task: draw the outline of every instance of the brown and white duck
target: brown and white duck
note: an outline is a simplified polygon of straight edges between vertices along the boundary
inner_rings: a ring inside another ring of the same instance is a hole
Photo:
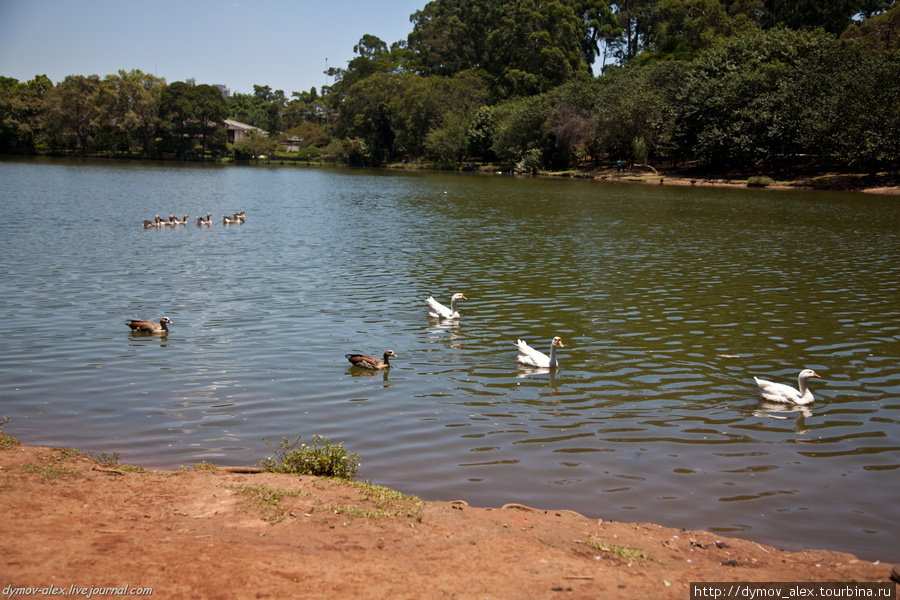
[[[223,225],[240,224],[244,222],[240,218],[236,216],[230,217],[227,215],[223,215]]]
[[[242,209],[238,212],[233,213],[234,218],[239,220],[242,223],[246,221],[245,211]]]
[[[369,355],[355,354],[346,354],[345,356],[353,366],[373,370],[390,369],[389,357],[393,357],[398,358],[396,354],[391,350],[386,350],[383,355],[383,361],[377,358]]]
[[[174,218],[174,220],[175,224],[180,225],[187,225],[188,220],[189,216],[186,212],[181,220]]]
[[[154,334],[166,334],[168,330],[167,324],[175,324],[167,317],[162,317],[158,323],[152,321],[136,320],[129,320],[125,323],[130,327],[132,331]]]
[[[205,219],[201,216],[196,217],[198,226],[207,226],[211,225],[211,214],[212,213],[208,212]]]

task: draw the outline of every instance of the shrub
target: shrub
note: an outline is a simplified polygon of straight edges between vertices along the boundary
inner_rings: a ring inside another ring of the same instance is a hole
[[[775,183],[770,177],[766,176],[750,176],[747,181],[747,187],[765,187],[771,185]]]
[[[11,417],[7,417],[3,416],[5,417],[0,417],[0,449],[8,449],[20,445],[17,439],[2,433],[3,424],[4,425],[12,421]]]
[[[347,453],[342,444],[333,445],[328,438],[313,435],[311,447],[301,443],[301,435],[297,434],[292,440],[285,436],[274,451],[275,457],[269,457],[257,463],[264,471],[280,473],[289,473],[327,477],[333,477],[350,480],[355,477],[360,463],[359,456],[355,453]],[[271,450],[271,445],[266,443]]]

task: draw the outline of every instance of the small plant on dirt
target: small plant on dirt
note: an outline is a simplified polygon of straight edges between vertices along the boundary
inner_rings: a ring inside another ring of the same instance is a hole
[[[202,470],[211,472],[216,470],[216,466],[208,461],[202,461],[193,467],[196,470]]]
[[[264,471],[337,478],[351,480],[355,477],[360,463],[359,456],[355,453],[347,453],[342,443],[335,445],[331,443],[330,439],[315,435],[310,446],[300,442],[301,437],[298,433],[293,439],[284,436],[277,449],[272,449],[276,457],[269,457],[257,463]],[[267,440],[266,445],[272,448]]]
[[[119,465],[120,457],[118,452],[115,452],[111,455],[105,452],[96,453],[94,452],[88,452],[87,455],[93,459],[105,465]]]
[[[630,566],[635,561],[642,563],[648,560],[655,561],[654,557],[641,550],[606,543],[595,540],[589,540],[588,545],[602,552],[612,554]]]
[[[5,435],[2,431],[2,427],[13,420],[9,417],[2,417],[0,420],[0,449],[8,449],[19,445],[19,441],[15,438]]]

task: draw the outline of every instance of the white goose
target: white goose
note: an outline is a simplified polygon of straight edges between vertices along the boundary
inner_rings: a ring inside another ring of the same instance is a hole
[[[436,319],[459,319],[460,315],[457,309],[457,300],[467,300],[466,296],[461,293],[455,293],[451,299],[451,307],[448,308],[435,300],[430,296],[425,300],[429,307],[428,317]]]
[[[532,348],[524,341],[518,338],[517,343],[519,354],[517,358],[517,364],[527,367],[552,368],[558,367],[558,362],[556,356],[557,348],[564,347],[562,339],[558,336],[553,338],[551,342],[550,355],[548,356],[543,353]]]
[[[808,405],[813,403],[815,399],[813,393],[807,386],[808,379],[821,377],[811,369],[805,369],[799,373],[798,382],[799,390],[793,388],[787,385],[754,378],[759,388],[759,392],[763,399],[772,402],[787,403],[799,405]]]

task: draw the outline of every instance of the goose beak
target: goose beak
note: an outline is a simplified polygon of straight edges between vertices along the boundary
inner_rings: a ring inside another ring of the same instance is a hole
[[[822,378],[816,373],[814,371],[812,376],[816,378]]]

